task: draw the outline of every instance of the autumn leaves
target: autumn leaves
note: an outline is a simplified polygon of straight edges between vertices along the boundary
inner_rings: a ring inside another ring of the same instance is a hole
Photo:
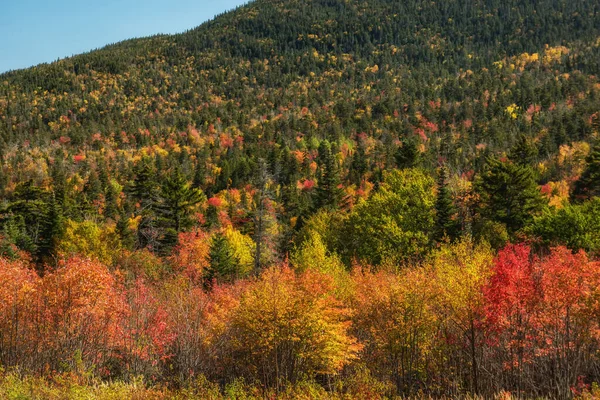
[[[151,381],[170,380],[183,383],[201,374],[215,382],[226,383],[241,377],[264,388],[283,389],[287,383],[326,378],[340,383],[365,370],[375,382],[389,382],[384,392],[411,394],[425,389],[438,394],[478,393],[487,395],[506,389],[528,395],[539,393],[566,397],[572,390],[580,390],[598,363],[594,355],[600,340],[600,263],[590,261],[583,252],[574,254],[563,247],[551,249],[548,254],[539,255],[526,245],[509,245],[495,256],[488,246],[465,241],[440,247],[426,263],[396,272],[356,267],[350,272],[336,268],[337,262],[315,252],[315,259],[329,265],[324,268],[300,258],[301,270],[285,265],[268,268],[258,277],[214,285],[210,291],[191,280],[185,268],[160,281],[121,269],[111,270],[99,262],[74,257],[40,278],[22,261],[0,260],[0,361],[4,367],[19,367],[32,373],[50,374],[56,371],[80,371],[103,377],[129,379],[141,374]],[[127,269],[136,263],[123,264]]]

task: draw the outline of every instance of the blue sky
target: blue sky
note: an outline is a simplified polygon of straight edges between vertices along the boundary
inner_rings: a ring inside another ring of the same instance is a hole
[[[247,2],[243,0],[80,0],[0,0],[0,73],[10,70],[24,68],[77,54],[130,38],[147,36],[159,33],[178,33],[197,26],[216,15]]]

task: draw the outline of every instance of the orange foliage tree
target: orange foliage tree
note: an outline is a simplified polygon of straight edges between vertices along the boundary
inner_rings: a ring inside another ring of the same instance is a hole
[[[413,270],[405,270],[399,275],[389,272],[382,271],[375,273],[358,269],[352,274],[355,287],[355,293],[353,301],[354,323],[353,331],[365,346],[361,356],[373,373],[381,379],[389,379],[394,382],[399,393],[409,393],[427,380],[434,371],[430,370],[429,366],[436,343],[436,337],[438,330],[438,318],[434,312],[433,304],[437,295],[431,282],[432,278],[430,271],[418,268]]]
[[[38,364],[51,370],[103,367],[108,362],[112,360],[122,334],[121,326],[126,309],[121,287],[115,278],[101,262],[76,257],[62,262],[55,272],[45,275],[38,288],[39,314],[35,316],[38,336],[32,344],[36,346]]]

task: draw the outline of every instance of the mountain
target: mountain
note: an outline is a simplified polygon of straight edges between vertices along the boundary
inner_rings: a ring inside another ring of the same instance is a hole
[[[432,171],[443,161],[453,174],[473,176],[491,155],[503,156],[523,135],[537,150],[530,164],[538,169],[538,183],[577,178],[563,172],[558,151],[572,142],[591,141],[598,129],[598,77],[600,73],[600,6],[594,1],[444,1],[278,1],[257,0],[182,34],[130,40],[82,55],[0,76],[0,142],[2,195],[8,199],[18,183],[29,181],[50,191],[60,188],[65,216],[83,220],[102,212],[106,198],[124,196],[119,205],[121,214],[131,215],[134,202],[126,191],[135,178],[134,167],[142,156],[150,156],[152,167],[162,179],[174,168],[210,196],[228,188],[241,188],[254,181],[259,160],[266,160],[268,172],[279,186],[284,218],[305,218],[315,209],[314,198],[291,193],[300,182],[315,183],[322,172],[318,150],[323,139],[331,143],[343,187],[378,185],[385,171],[399,166],[405,150],[414,148],[421,167]]]
[[[152,166],[163,179],[174,167],[210,197],[226,188],[241,188],[254,181],[260,159],[267,161],[267,170],[281,190],[282,216],[303,219],[314,209],[315,200],[290,193],[301,182],[315,183],[323,172],[318,159],[321,141],[330,141],[343,188],[378,185],[385,171],[399,166],[406,150],[414,149],[421,167],[433,171],[442,161],[454,175],[474,176],[490,155],[503,156],[523,136],[537,153],[530,161],[540,183],[577,178],[572,171],[565,173],[558,150],[575,142],[590,142],[598,130],[598,90],[600,70],[600,6],[594,1],[404,1],[303,1],[257,0],[182,34],[130,40],[82,55],[0,76],[0,142],[2,195],[8,199],[18,183],[29,181],[52,192],[60,185],[64,212],[69,218],[84,219],[102,212],[106,198],[123,196],[120,213],[130,215],[134,201],[126,194],[135,177],[133,170],[141,157],[150,156]]]
[[[598,395],[600,334],[600,238],[600,3],[596,0],[257,0],[182,34],[130,40],[57,62],[0,74],[0,397],[20,392],[43,398],[62,391],[110,393],[109,397],[196,398],[335,398],[456,397],[591,398]],[[37,381],[26,374],[54,377]]]

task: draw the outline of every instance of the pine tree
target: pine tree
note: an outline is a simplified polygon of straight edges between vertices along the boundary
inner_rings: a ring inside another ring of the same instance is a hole
[[[141,208],[144,209],[148,207],[152,204],[152,197],[156,184],[154,179],[155,175],[152,170],[147,160],[143,160],[135,166],[134,171],[135,177],[130,192],[133,199],[138,202]]]
[[[47,220],[46,220],[40,236],[40,242],[38,246],[38,256],[40,261],[45,262],[52,261],[52,257],[56,255],[56,246],[57,240],[63,232],[63,221],[62,210],[60,207],[53,194],[50,198],[48,205],[48,209]]]
[[[516,144],[514,145],[509,153],[509,159],[515,163],[525,166],[532,165],[535,161],[538,155],[538,151],[536,147],[530,142],[524,134],[521,134],[517,140]]]
[[[135,239],[134,232],[130,228],[128,219],[125,213],[120,213],[116,225],[116,231],[120,238],[122,244],[125,249],[132,249],[135,243]]]
[[[136,204],[135,214],[140,217],[137,233],[137,248],[144,248],[150,245],[154,245],[155,237],[155,219],[156,219],[154,207],[155,203],[153,195],[155,191],[155,183],[154,174],[149,164],[148,160],[145,159],[135,166],[134,171],[135,177],[129,192],[132,199]]]
[[[535,214],[541,211],[546,201],[542,195],[534,178],[533,171],[528,167],[507,161],[505,162],[490,156],[482,173],[475,182],[475,191],[480,195],[479,213],[483,218],[504,224],[508,232],[512,234],[520,229],[533,218]]]
[[[193,187],[198,189],[202,189],[205,183],[205,175],[204,167],[203,169],[199,163],[194,170]]]
[[[322,141],[318,150],[318,157],[317,161],[320,174],[317,189],[316,209],[326,208],[337,209],[342,198],[342,191],[339,187],[340,183],[339,171],[336,159],[331,150],[331,144],[327,141]]]
[[[272,178],[267,169],[267,165],[265,161],[261,159],[259,163],[258,173],[255,179],[255,185],[256,189],[253,201],[254,205],[253,216],[253,232],[252,236],[255,244],[254,259],[254,273],[259,274],[263,267],[271,261],[273,257],[274,244],[276,239],[271,232],[273,225],[277,223],[270,206],[273,196],[271,188],[273,184]]]
[[[364,175],[368,170],[368,163],[364,145],[362,142],[358,144],[357,148],[352,157],[352,162],[350,168],[350,179],[355,185],[360,186]]]
[[[580,178],[576,181],[572,195],[572,200],[579,202],[595,197],[600,196],[600,141],[593,146],[593,147],[586,159],[586,167]]]
[[[451,193],[447,185],[448,173],[446,166],[442,166],[440,169],[437,184],[436,206],[435,204],[436,213],[435,239],[439,241],[446,237],[452,240],[457,237],[459,228],[457,222],[453,217],[455,216],[456,212],[453,202]]]
[[[209,251],[209,266],[204,277],[206,286],[211,287],[214,281],[221,282],[230,282],[234,280],[237,268],[236,267],[236,259],[232,248],[223,233],[217,232],[212,238]]]
[[[103,215],[107,218],[114,220],[117,218],[119,210],[118,201],[119,194],[117,190],[113,184],[109,182],[106,187],[105,194],[105,204],[104,211]]]
[[[83,204],[80,204],[81,213],[85,216],[88,212],[89,213],[95,214],[96,207],[94,203],[98,200],[100,196],[103,192],[102,184],[95,170],[93,168],[89,174],[88,178],[84,186],[83,190],[84,200]]]
[[[164,230],[164,235],[160,242],[161,246],[161,252],[168,252],[177,242],[178,233],[190,227],[193,223],[192,215],[193,213],[193,207],[205,199],[204,194],[198,189],[192,188],[185,178],[181,171],[177,169],[166,180],[160,187],[159,195],[155,199],[155,205],[154,207],[159,218],[159,224]]]
[[[420,153],[417,146],[416,140],[412,139],[404,139],[401,146],[397,150],[394,157],[395,157],[396,164],[399,169],[412,168],[418,166],[420,159]]]
[[[60,235],[61,229],[62,211],[52,193],[33,185],[31,180],[17,186],[12,195],[10,201],[2,210],[0,218],[4,224],[6,235],[23,250],[30,252],[36,262],[40,264],[49,260],[53,253],[55,240]]]

